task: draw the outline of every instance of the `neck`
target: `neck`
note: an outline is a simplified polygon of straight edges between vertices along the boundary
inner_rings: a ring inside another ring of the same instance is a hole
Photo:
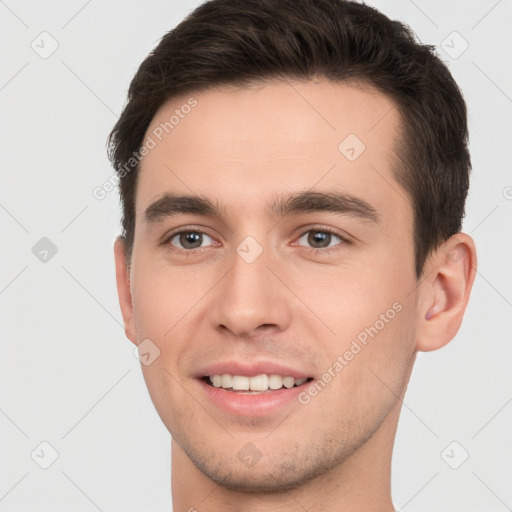
[[[172,481],[173,511],[178,512],[259,512],[278,509],[282,512],[295,512],[302,509],[312,512],[336,512],[362,510],[366,512],[394,512],[391,496],[391,457],[401,403],[397,402],[379,428],[370,439],[332,469],[298,487],[286,491],[271,493],[247,493],[228,489],[215,483],[196,468],[176,441],[172,439]]]

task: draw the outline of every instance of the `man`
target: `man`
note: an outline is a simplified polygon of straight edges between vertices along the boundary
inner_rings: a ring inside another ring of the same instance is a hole
[[[460,231],[469,181],[466,106],[449,72],[430,47],[420,45],[405,26],[364,5],[340,0],[213,0],[200,6],[161,41],[141,66],[131,84],[127,104],[110,137],[110,156],[119,176],[123,213],[123,234],[115,243],[118,291],[127,337],[139,347],[143,372],[153,403],[172,437],[172,488],[174,511],[393,511],[390,489],[391,456],[401,404],[417,352],[435,350],[447,344],[459,330],[477,268],[473,239]]]

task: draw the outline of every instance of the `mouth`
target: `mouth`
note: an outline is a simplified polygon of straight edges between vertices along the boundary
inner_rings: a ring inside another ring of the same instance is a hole
[[[234,417],[272,417],[283,414],[284,410],[294,407],[300,406],[299,396],[314,378],[310,377],[299,377],[283,376],[275,374],[259,374],[250,376],[244,375],[220,374],[220,373],[197,378],[196,381],[206,400]]]
[[[219,388],[225,391],[238,394],[251,395],[274,393],[281,390],[287,390],[303,386],[312,381],[314,377],[305,377],[295,378],[292,376],[285,376],[274,374],[263,374],[252,376],[225,374],[215,374],[202,377],[202,380],[209,386],[215,388]]]
[[[272,418],[277,415],[281,415],[284,411],[302,405],[298,398],[315,379],[308,370],[301,369],[299,365],[289,365],[274,361],[266,360],[253,360],[249,362],[231,360],[215,362],[198,370],[194,377],[198,386],[199,396],[207,402],[233,417],[265,417]]]

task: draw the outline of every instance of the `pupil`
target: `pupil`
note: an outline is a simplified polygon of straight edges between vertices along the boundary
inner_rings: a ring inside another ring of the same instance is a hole
[[[314,247],[325,247],[329,245],[331,236],[330,233],[322,232],[316,231],[318,232],[314,232],[310,233],[308,242]],[[327,242],[328,243],[324,243],[322,242]]]
[[[180,242],[184,248],[196,248],[201,246],[202,238],[202,234],[195,232],[189,232],[187,233],[182,233],[180,236]]]

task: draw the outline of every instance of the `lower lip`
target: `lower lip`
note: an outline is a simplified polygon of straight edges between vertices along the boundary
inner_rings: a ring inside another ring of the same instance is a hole
[[[287,404],[294,401],[298,401],[298,396],[310,382],[292,388],[254,394],[245,394],[229,391],[211,386],[201,379],[198,379],[199,384],[203,391],[214,404],[229,413],[241,416],[263,416],[271,414],[282,409]]]

